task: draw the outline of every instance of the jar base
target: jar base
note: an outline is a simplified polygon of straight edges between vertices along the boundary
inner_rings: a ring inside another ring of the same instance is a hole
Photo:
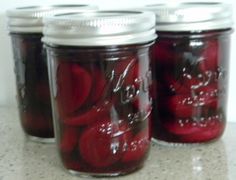
[[[71,175],[81,177],[87,178],[90,177],[114,177],[127,175],[136,171],[142,168],[143,166],[144,165],[137,167],[136,167],[132,169],[128,170],[130,171],[122,172],[122,171],[114,173],[93,173],[81,172],[69,169],[67,169],[65,170],[71,174]]]
[[[193,146],[197,146],[205,144],[208,144],[216,142],[219,138],[213,139],[209,141],[205,142],[192,143],[176,142],[169,142],[161,140],[154,138],[151,139],[151,140],[153,143],[154,144],[165,146],[174,147],[180,147]]]
[[[39,143],[43,143],[47,144],[51,143],[55,143],[55,138],[45,138],[33,136],[26,134],[25,133],[26,138],[31,141]]]

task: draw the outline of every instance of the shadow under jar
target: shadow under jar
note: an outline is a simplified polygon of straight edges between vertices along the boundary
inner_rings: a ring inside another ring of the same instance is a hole
[[[60,15],[50,18],[45,19],[44,40],[47,51],[51,91],[53,94],[53,112],[55,123],[57,141],[60,155],[63,165],[70,173],[100,176],[116,176],[122,174],[126,174],[142,167],[145,160],[148,154],[150,142],[149,122],[151,110],[151,100],[149,92],[149,88],[151,84],[151,76],[149,54],[149,48],[156,37],[155,32],[155,15],[151,13],[119,11],[100,11],[85,16],[80,14]],[[53,36],[59,32],[60,36]]]
[[[82,11],[95,9],[95,7],[84,5],[54,5],[56,6],[38,7],[39,6],[31,7],[24,7],[13,9],[6,12],[9,19],[8,24],[9,29],[12,42],[13,55],[14,55],[15,70],[18,100],[18,108],[19,108],[21,124],[24,131],[28,138],[35,141],[44,142],[53,142],[54,140],[53,123],[52,118],[50,94],[49,87],[46,54],[41,42],[43,25],[41,19],[45,16],[60,12],[77,11]]]
[[[160,5],[151,5],[146,8],[156,13],[156,30],[159,38],[153,49],[154,82],[156,85],[156,95],[153,101],[153,123],[152,130],[154,141],[161,143],[170,143],[173,145],[184,143],[199,143],[212,141],[218,139],[224,132],[226,120],[226,113],[228,82],[229,71],[228,67],[230,43],[230,38],[232,22],[232,11],[230,6],[226,4],[216,3],[183,3],[176,6]],[[193,16],[190,14],[197,14],[202,12],[202,15]],[[164,16],[167,12],[168,16]]]

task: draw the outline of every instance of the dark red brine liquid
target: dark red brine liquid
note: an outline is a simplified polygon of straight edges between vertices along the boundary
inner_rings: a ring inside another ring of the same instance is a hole
[[[54,109],[56,125],[56,131],[58,138],[58,144],[62,161],[65,168],[71,171],[93,175],[114,175],[125,174],[142,167],[145,159],[147,158],[150,142],[150,133],[149,122],[151,110],[151,100],[149,92],[151,81],[151,76],[148,46],[141,46],[102,47],[98,48],[90,47],[68,47],[64,46],[52,47],[47,48],[51,64],[52,89],[54,93]]]
[[[220,31],[209,31],[192,33],[182,32],[157,32],[159,38],[153,50],[154,77],[154,81],[156,92],[153,102],[153,122],[152,131],[154,139],[161,141],[173,143],[195,143],[208,142],[216,139],[220,137],[224,131],[226,120],[227,88],[228,82],[228,67],[230,36],[229,38],[230,30],[222,30]]]
[[[43,49],[41,39],[43,34],[23,34],[11,33],[12,42],[15,67],[18,107],[19,108],[21,124],[26,134],[32,137],[41,138],[52,138],[54,137],[52,116],[49,86],[48,77],[47,64],[45,54],[46,53]]]

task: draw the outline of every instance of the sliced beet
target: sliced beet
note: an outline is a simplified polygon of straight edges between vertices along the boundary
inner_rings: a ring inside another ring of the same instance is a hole
[[[198,101],[197,103],[203,106],[205,106],[209,108],[216,109],[217,109],[218,105],[219,105],[218,98],[218,90],[219,92],[218,88],[217,83],[215,83],[196,89],[196,91],[198,94],[196,101]]]
[[[225,125],[223,121],[220,120],[218,116],[213,117],[207,118],[205,122],[198,125],[199,130],[190,134],[182,136],[181,138],[183,142],[201,142],[208,141],[220,136],[223,133]]]
[[[57,80],[58,90],[57,99],[59,108],[59,112],[60,112],[62,116],[64,116],[73,112],[77,110],[84,104],[91,90],[92,83],[92,79],[89,73],[79,65],[77,64],[73,64],[64,62],[60,62],[59,65],[57,73]]]
[[[191,92],[196,88],[202,85],[203,83],[197,78],[192,75],[187,73],[183,73],[182,77],[180,77],[182,78],[178,80],[181,81],[181,82],[185,87],[187,89]]]
[[[127,146],[127,150],[123,157],[122,156],[122,161],[126,163],[129,162],[134,161],[138,161],[144,157],[148,151],[150,143],[150,136],[148,128],[146,128],[134,136],[132,140],[130,141],[129,142]]]
[[[163,102],[166,104],[167,108],[171,114],[172,114],[176,117],[183,118],[188,118],[192,117],[194,112],[194,108],[193,103],[194,103],[193,98],[187,95],[175,95],[166,99],[166,102]]]
[[[187,87],[182,83],[178,81],[171,76],[166,75],[165,78],[166,81],[168,85],[168,87],[172,93],[181,94],[190,94],[191,90],[191,89]]]
[[[45,138],[49,138],[54,137],[52,120],[50,115],[40,113],[36,112],[38,113],[27,111],[29,112],[22,112],[21,117],[23,129],[29,134],[32,136],[40,137]]]
[[[174,120],[163,121],[163,125],[167,131],[173,134],[178,135],[182,135],[194,133],[199,132],[199,127],[195,126],[194,127],[194,123],[192,119],[172,119]]]
[[[88,110],[85,112],[79,114],[75,114],[70,116],[68,116],[65,118],[63,120],[64,123],[71,126],[76,126],[87,125],[92,123],[96,121],[102,119],[100,118],[108,117],[110,114],[110,109],[112,104],[110,102],[106,102],[106,101],[99,104],[93,106]]]
[[[70,153],[75,149],[78,142],[79,137],[78,136],[78,130],[76,128],[72,127],[65,127],[62,132],[62,136],[60,144],[60,150],[64,153]]]
[[[92,74],[93,80],[93,84],[91,96],[91,103],[95,103],[96,102],[102,97],[105,92],[104,91],[107,83],[106,80],[105,73],[100,70],[101,69],[95,68],[94,67]]]
[[[115,122],[108,118],[101,118],[101,119],[92,125],[87,128],[83,133],[79,141],[79,147],[80,153],[83,159],[90,165],[94,167],[100,168],[108,166],[110,166],[120,160],[123,154],[123,152],[124,144],[129,141],[130,136],[130,132],[126,132],[127,130],[127,125],[122,125],[115,121]]]

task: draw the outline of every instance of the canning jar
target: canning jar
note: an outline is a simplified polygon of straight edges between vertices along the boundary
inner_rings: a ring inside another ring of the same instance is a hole
[[[43,29],[42,19],[44,16],[48,16],[58,12],[79,11],[87,11],[97,9],[93,6],[83,5],[54,5],[56,6],[34,7],[21,7],[7,11],[8,21],[8,26],[10,33],[14,58],[16,81],[18,106],[22,128],[29,139],[41,142],[52,142],[54,137],[52,116],[48,77],[46,55],[45,51],[42,46],[41,40],[42,36],[42,27]]]
[[[148,6],[145,8],[156,13],[156,31],[159,37],[155,45],[153,52],[155,72],[154,73],[154,83],[156,86],[156,95],[153,101],[153,124],[152,129],[154,141],[161,143],[175,144],[188,143],[199,143],[212,141],[218,139],[224,132],[226,121],[226,112],[228,84],[229,71],[228,67],[230,44],[230,35],[232,32],[232,11],[230,5],[226,4],[210,2],[212,3],[189,3],[153,5]]]
[[[128,173],[142,167],[148,153],[150,143],[149,122],[151,110],[151,100],[149,92],[149,88],[151,84],[151,76],[149,56],[149,49],[156,37],[155,32],[155,15],[149,12],[145,13],[132,11],[101,11],[85,15],[76,13],[64,15],[58,15],[51,18],[46,18],[45,23],[44,36],[43,40],[47,49],[50,84],[53,100],[53,110],[56,132],[55,132],[61,159],[64,166],[69,172],[76,174],[82,174],[98,176],[115,176]]]

